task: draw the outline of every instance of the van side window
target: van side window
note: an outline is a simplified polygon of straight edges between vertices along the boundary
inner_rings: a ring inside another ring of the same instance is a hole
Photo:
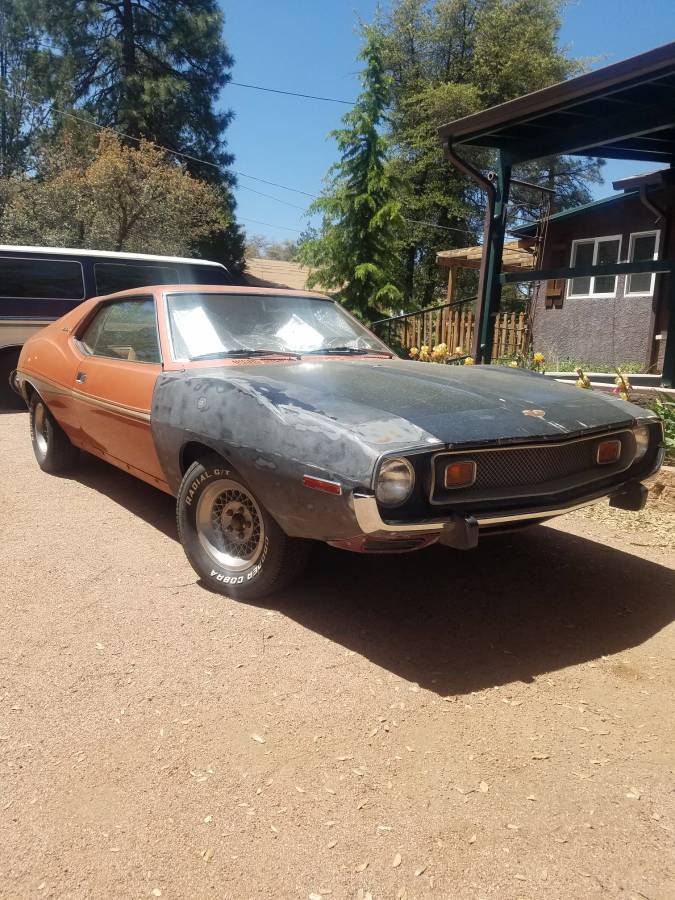
[[[96,262],[94,268],[97,294],[104,295],[124,290],[139,288],[159,284],[177,284],[181,282],[176,268],[152,265],[140,265],[109,262]]]
[[[130,300],[107,304],[101,308],[80,338],[81,343],[87,352],[96,356],[142,362],[157,363],[161,361],[156,321],[154,300]]]
[[[45,259],[12,258],[2,256],[0,260],[0,297],[30,299],[55,299],[82,300],[85,296],[82,268],[80,262]]]

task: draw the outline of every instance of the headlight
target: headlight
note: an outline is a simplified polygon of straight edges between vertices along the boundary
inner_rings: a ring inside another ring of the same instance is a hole
[[[643,458],[648,451],[650,439],[650,429],[645,425],[640,425],[633,429],[633,432],[636,443],[636,451],[635,453],[634,462],[637,462]]]
[[[414,469],[408,460],[403,458],[385,459],[380,468],[375,489],[376,499],[385,506],[397,506],[407,500],[413,490],[415,478]]]

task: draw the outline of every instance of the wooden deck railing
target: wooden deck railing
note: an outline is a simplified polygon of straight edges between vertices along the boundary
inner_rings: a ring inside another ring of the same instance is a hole
[[[443,342],[452,353],[459,347],[463,355],[470,353],[473,343],[475,316],[471,307],[474,297],[463,301],[431,307],[415,312],[379,320],[373,324],[373,331],[391,346],[403,349],[405,357],[409,348],[427,345],[430,349]],[[501,313],[496,316],[492,357],[496,358],[515,355],[526,350],[527,334],[525,313]]]

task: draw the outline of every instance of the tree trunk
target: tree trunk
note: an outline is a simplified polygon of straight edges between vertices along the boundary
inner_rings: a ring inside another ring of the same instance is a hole
[[[138,77],[137,67],[136,40],[133,8],[131,0],[122,0],[121,20],[122,70],[123,76],[120,114],[122,130],[133,136],[140,136],[142,129],[141,98],[141,88]]]

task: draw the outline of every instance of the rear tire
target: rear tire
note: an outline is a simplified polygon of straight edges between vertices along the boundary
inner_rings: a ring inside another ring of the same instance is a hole
[[[254,600],[282,589],[300,575],[309,557],[312,542],[288,537],[270,515],[241,477],[221,458],[214,455],[193,463],[185,474],[177,497],[177,520],[179,536],[189,562],[206,585],[217,592],[239,600]]]
[[[79,451],[73,445],[47,408],[40,396],[35,393],[30,402],[30,428],[31,440],[35,456],[39,466],[42,470],[51,474],[55,474],[66,471],[74,466],[78,459]]]

